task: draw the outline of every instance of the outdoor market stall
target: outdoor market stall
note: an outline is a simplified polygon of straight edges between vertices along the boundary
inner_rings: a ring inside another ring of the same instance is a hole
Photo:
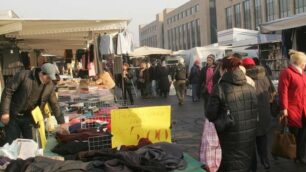
[[[294,49],[299,51],[306,52],[305,40],[306,38],[306,13],[301,13],[303,14],[298,14],[293,16],[284,18],[270,22],[265,23],[261,25],[260,26],[260,31],[263,33],[280,33],[282,37],[281,40],[281,44],[274,48],[272,49],[279,51],[280,56],[282,61],[281,64],[283,64],[281,69],[287,66],[289,57],[288,53],[290,49]]]

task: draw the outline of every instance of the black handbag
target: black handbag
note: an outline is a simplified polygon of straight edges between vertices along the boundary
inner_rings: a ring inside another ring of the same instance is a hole
[[[217,120],[214,121],[215,127],[218,133],[222,133],[223,132],[227,129],[235,125],[235,121],[232,115],[231,114],[230,109],[229,109],[227,101],[226,96],[221,87],[221,85],[218,86],[219,91],[222,95],[224,102],[223,101],[223,106],[220,110]]]

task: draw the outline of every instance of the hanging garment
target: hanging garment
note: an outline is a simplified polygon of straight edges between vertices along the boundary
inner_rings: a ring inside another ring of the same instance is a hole
[[[127,54],[131,52],[133,48],[133,39],[132,34],[127,32],[122,32],[124,33],[120,33],[118,34],[117,47],[117,54]]]
[[[99,48],[101,55],[109,54],[113,54],[114,52],[113,43],[112,36],[110,35],[105,35],[107,34],[100,36],[100,46]]]

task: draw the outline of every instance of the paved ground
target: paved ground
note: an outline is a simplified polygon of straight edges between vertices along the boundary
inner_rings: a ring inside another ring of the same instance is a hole
[[[203,102],[193,103],[190,97],[187,97],[184,106],[178,106],[177,101],[175,96],[171,96],[166,99],[161,98],[147,99],[137,99],[135,103],[138,106],[167,105],[171,105],[172,109],[172,121],[176,122],[173,131],[175,141],[183,147],[184,151],[188,153],[195,158],[199,160],[199,149],[201,138],[203,126],[203,118],[204,114]],[[291,160],[284,159],[280,158],[277,160],[275,160],[270,156],[271,169],[267,171],[276,172],[306,172],[306,166],[301,166],[303,165],[296,164]],[[258,164],[258,172],[265,171],[261,166],[261,164]],[[272,135],[272,129],[269,135],[269,145],[271,145]]]

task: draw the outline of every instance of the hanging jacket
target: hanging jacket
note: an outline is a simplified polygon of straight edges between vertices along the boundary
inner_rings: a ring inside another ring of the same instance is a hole
[[[235,125],[227,129],[222,133],[218,133],[219,138],[222,150],[222,159],[219,171],[222,172],[250,172],[255,143],[257,122],[257,101],[255,88],[246,83],[246,78],[243,72],[239,69],[232,72],[226,72],[222,77],[220,83],[215,86],[208,103],[206,115],[209,121],[213,122],[218,119],[218,115],[220,114],[220,109],[224,109],[226,104],[235,121]],[[223,93],[220,92],[221,89]]]

